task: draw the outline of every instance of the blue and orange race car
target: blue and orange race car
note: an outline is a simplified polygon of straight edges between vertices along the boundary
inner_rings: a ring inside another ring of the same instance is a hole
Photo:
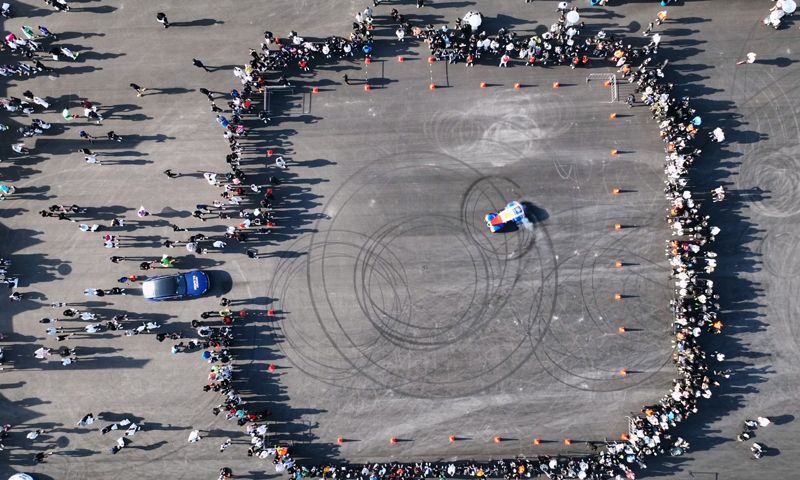
[[[524,209],[520,203],[516,201],[512,201],[506,205],[505,209],[499,212],[493,213],[489,213],[485,216],[485,220],[491,232],[498,232],[508,223],[513,221],[515,224],[520,225],[526,220]]]

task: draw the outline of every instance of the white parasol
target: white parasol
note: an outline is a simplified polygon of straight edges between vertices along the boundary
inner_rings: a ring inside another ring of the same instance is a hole
[[[779,22],[782,17],[786,15],[786,12],[783,10],[776,10],[771,12],[769,17],[771,22],[775,23]]]
[[[482,23],[482,15],[478,12],[469,12],[464,16],[463,20],[469,24],[473,30],[479,28]]]
[[[23,473],[18,473],[11,476],[10,476],[8,480],[34,480],[33,477],[27,474]]]
[[[565,18],[568,25],[573,25],[579,23],[580,19],[580,16],[577,11],[573,10],[567,13]]]
[[[795,0],[784,0],[783,4],[782,9],[785,13],[790,14],[794,13],[797,7]]]

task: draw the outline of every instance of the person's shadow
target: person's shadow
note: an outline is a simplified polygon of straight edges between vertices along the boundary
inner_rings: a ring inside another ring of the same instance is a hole
[[[169,27],[192,27],[211,26],[217,24],[224,24],[224,22],[220,20],[211,19],[207,18],[208,19],[200,19],[191,21],[183,22],[171,22]]]

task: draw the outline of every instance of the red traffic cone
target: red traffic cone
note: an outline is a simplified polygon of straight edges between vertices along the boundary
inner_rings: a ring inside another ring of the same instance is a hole
[[[515,83],[514,85],[514,89],[517,90],[521,90],[522,86],[522,84],[520,83]]]
[[[275,372],[277,368],[276,365],[272,364],[269,364],[267,370],[271,373]]]
[[[400,55],[402,56],[398,56],[397,59],[398,62],[401,63],[405,62],[405,60],[404,56]]]
[[[398,441],[397,437],[393,436],[391,436],[389,441],[391,445],[392,444],[393,445],[398,443]]]
[[[338,436],[336,442],[337,440],[337,444],[342,445],[344,442],[344,438],[342,436]]]
[[[243,309],[239,311],[238,314],[240,318],[245,318],[247,315],[247,310],[245,309]]]
[[[371,85],[367,84],[365,84],[363,89],[364,89],[365,92],[370,92],[372,89]]]
[[[437,87],[436,84],[432,83],[429,86],[429,90],[433,91],[436,90]]]
[[[499,436],[495,436],[493,440],[495,442],[493,443],[500,444],[502,442],[502,438]]]
[[[267,311],[267,315],[268,317],[272,317],[276,314],[275,313],[273,309],[268,309]]]
[[[436,62],[436,58],[433,56],[429,56],[428,59],[428,63],[431,64],[435,63]]]
[[[486,82],[480,82],[480,88],[482,89],[486,89],[488,85]]]
[[[450,435],[448,438],[450,444],[455,443],[457,439],[455,435]]]
[[[365,59],[365,63],[366,65],[370,65],[372,62],[372,61],[371,57],[366,57]]]
[[[268,149],[266,153],[267,156],[272,156],[274,152],[272,149]]]
[[[552,88],[557,89],[559,89],[561,85],[560,84],[559,82],[555,82],[552,84]]]
[[[312,89],[312,93],[316,94],[320,92],[319,87],[313,87]]]

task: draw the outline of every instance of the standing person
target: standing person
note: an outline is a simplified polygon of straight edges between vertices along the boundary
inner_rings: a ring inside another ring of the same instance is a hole
[[[746,59],[737,62],[736,65],[748,64],[752,64],[756,61],[757,55],[757,54],[753,52],[748,52],[750,53],[747,53]]]
[[[180,175],[181,174],[172,172],[171,169],[165,169],[163,173],[170,178],[176,178],[180,176]]]
[[[55,40],[57,40],[57,36],[51,32],[46,27],[42,26],[38,26],[38,29],[41,35],[46,38],[51,37]]]
[[[163,25],[165,29],[169,27],[169,23],[166,15],[162,12],[158,12],[156,16],[158,22],[162,24]]]
[[[107,138],[112,141],[122,142],[123,138],[122,137],[118,135],[112,130],[107,133]]]
[[[94,136],[89,134],[86,131],[82,130],[78,133],[81,139],[86,139],[90,141],[90,143],[93,143],[93,140],[98,138]]]
[[[417,0],[416,4],[416,8],[422,8],[424,5],[424,0]]]
[[[146,88],[144,88],[134,83],[130,83],[130,87],[134,89],[137,93],[137,96],[140,97],[142,96],[144,91],[146,91]]]
[[[504,54],[501,58],[501,60],[499,66],[499,67],[503,67],[507,68],[508,64],[509,60],[510,62],[510,57],[508,54]]]
[[[204,88],[200,88],[199,90],[202,94],[206,95],[209,100],[209,101],[213,102],[214,98],[212,94],[208,89]]]
[[[207,72],[211,72],[211,70],[206,67],[203,63],[203,62],[195,58],[193,58],[192,61],[193,65],[199,68],[201,68],[205,70]]]
[[[345,73],[342,78],[343,78],[344,83],[347,85],[351,85],[351,83],[348,75]]]

